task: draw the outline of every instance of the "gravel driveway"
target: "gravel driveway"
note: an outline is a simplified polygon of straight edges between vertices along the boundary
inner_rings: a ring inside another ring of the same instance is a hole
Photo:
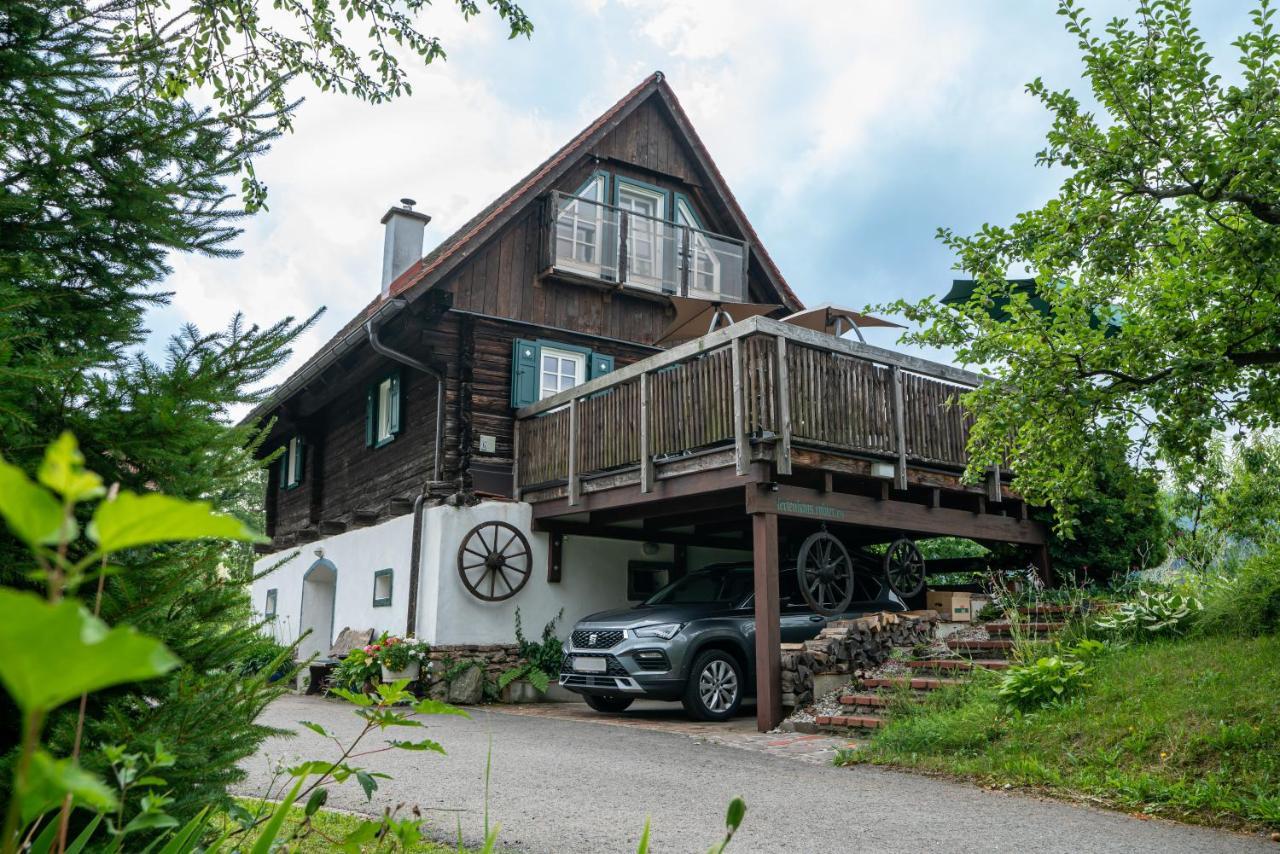
[[[712,742],[683,734],[544,717],[477,711],[471,721],[453,717],[431,720],[428,735],[444,744],[450,755],[391,751],[367,758],[364,766],[391,774],[368,804],[354,782],[333,790],[328,805],[375,813],[401,801],[460,813],[429,813],[444,836],[452,833],[459,815],[465,836],[474,841],[481,835],[486,752],[492,739],[491,817],[503,827],[500,840],[507,850],[568,854],[634,851],[646,816],[652,821],[653,852],[705,851],[717,837],[728,801],[737,794],[747,801],[747,818],[729,850],[757,854],[808,852],[1160,852],[1261,852],[1280,854],[1280,845],[1265,840],[1068,805],[873,768],[841,769]],[[291,728],[297,720],[312,720],[341,735],[353,735],[360,724],[345,704],[313,697],[287,696],[267,709],[264,723]],[[297,737],[270,741],[260,756],[245,764],[251,776],[241,790],[248,795],[263,791],[270,758],[331,758],[334,744],[303,728]]]

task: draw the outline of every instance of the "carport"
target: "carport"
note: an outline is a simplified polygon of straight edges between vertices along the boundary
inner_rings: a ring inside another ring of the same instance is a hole
[[[848,547],[941,536],[1019,545],[1047,577],[1046,526],[1028,518],[1027,505],[1010,486],[1008,473],[994,468],[979,485],[962,482],[968,423],[956,400],[982,378],[953,368],[761,318],[751,318],[519,410],[515,483],[518,498],[532,505],[535,528],[552,535],[546,577],[552,584],[561,580],[563,537],[573,535],[669,543],[676,547],[678,573],[684,547],[703,546],[750,549],[754,559],[757,725],[762,732],[781,722],[779,569],[805,537],[824,529]]]

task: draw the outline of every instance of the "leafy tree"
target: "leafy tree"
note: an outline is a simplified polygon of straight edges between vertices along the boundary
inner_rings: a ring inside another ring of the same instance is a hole
[[[159,0],[18,0],[0,5],[0,454],[28,474],[37,471],[47,438],[73,429],[91,466],[110,483],[142,494],[158,490],[250,518],[260,498],[261,464],[254,456],[261,434],[230,424],[232,408],[258,401],[262,379],[288,356],[290,344],[307,323],[288,318],[262,329],[233,317],[223,331],[209,335],[189,326],[173,338],[162,362],[141,355],[146,312],[169,301],[159,288],[170,252],[196,252],[230,259],[241,219],[265,201],[265,188],[252,173],[252,162],[295,118],[290,82],[299,79],[375,102],[408,93],[406,73],[390,50],[401,45],[427,63],[444,55],[439,42],[413,27],[424,0],[339,0],[335,4],[294,2],[166,3]],[[268,732],[254,720],[280,689],[250,667],[273,653],[256,632],[244,584],[249,545],[196,542],[120,552],[101,581],[100,616],[109,624],[130,623],[161,639],[183,664],[144,686],[125,682],[87,699],[84,763],[100,771],[110,759],[91,748],[109,742],[148,755],[161,740],[177,759],[167,778],[177,796],[172,814],[187,817],[238,777],[237,761],[253,753]],[[69,755],[76,736],[78,708],[50,709],[48,743],[56,755]],[[26,588],[22,544],[5,532],[0,534],[0,584]],[[0,693],[0,752],[10,761],[20,732],[8,697]],[[532,29],[519,7],[505,0],[488,0],[517,36]],[[240,179],[243,209],[226,189]],[[465,17],[480,11],[471,0],[458,0]],[[344,36],[340,19],[352,21],[360,36]]]
[[[1255,430],[1274,424],[1280,409],[1280,42],[1269,0],[1258,3],[1250,30],[1234,41],[1237,65],[1228,78],[1218,72],[1191,18],[1191,0],[1138,0],[1133,20],[1113,19],[1099,36],[1076,2],[1061,0],[1059,10],[1080,51],[1095,106],[1037,80],[1027,88],[1052,114],[1052,125],[1037,163],[1067,171],[1056,197],[1005,226],[987,225],[970,237],[942,229],[940,236],[977,281],[974,299],[954,307],[932,300],[892,306],[924,328],[905,337],[916,343],[954,348],[960,361],[983,368],[996,379],[967,398],[976,418],[971,445],[973,473],[1005,460],[1017,473],[1019,490],[1033,501],[1052,501],[1066,522],[1093,488],[1093,435],[1106,434],[1124,442],[1132,459],[1149,462],[1158,454],[1177,468],[1193,468],[1217,433],[1232,424]],[[1037,282],[1033,294],[1007,276],[1028,269]]]

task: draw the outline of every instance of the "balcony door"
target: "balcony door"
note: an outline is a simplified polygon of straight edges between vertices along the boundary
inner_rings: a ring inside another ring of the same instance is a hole
[[[628,214],[627,239],[627,283],[656,290],[663,290],[663,243],[667,232],[665,224],[667,198],[665,192],[619,178],[617,182],[617,206]]]

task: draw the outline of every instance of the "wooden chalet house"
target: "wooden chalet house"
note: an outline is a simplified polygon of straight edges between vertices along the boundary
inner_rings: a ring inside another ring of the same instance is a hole
[[[972,374],[778,321],[804,307],[768,255],[661,73],[653,74],[436,248],[422,256],[425,215],[404,204],[386,212],[382,288],[369,304],[249,416],[256,421],[275,419],[263,453],[283,451],[271,466],[266,502],[268,545],[256,566],[259,571],[301,553],[254,583],[254,602],[287,641],[311,629],[301,653],[324,652],[343,626],[407,632],[436,644],[509,642],[517,606],[527,626],[539,626],[564,608],[566,629],[582,615],[635,602],[672,575],[719,560],[755,560],[757,625],[778,625],[777,572],[803,538],[822,526],[854,545],[944,534],[1043,547],[1044,534],[995,471],[980,488],[961,484],[967,426],[951,400],[980,379]],[[667,349],[659,346],[679,297],[777,306],[770,317],[757,316]],[[760,724],[772,726],[779,716],[777,630],[756,632]]]

